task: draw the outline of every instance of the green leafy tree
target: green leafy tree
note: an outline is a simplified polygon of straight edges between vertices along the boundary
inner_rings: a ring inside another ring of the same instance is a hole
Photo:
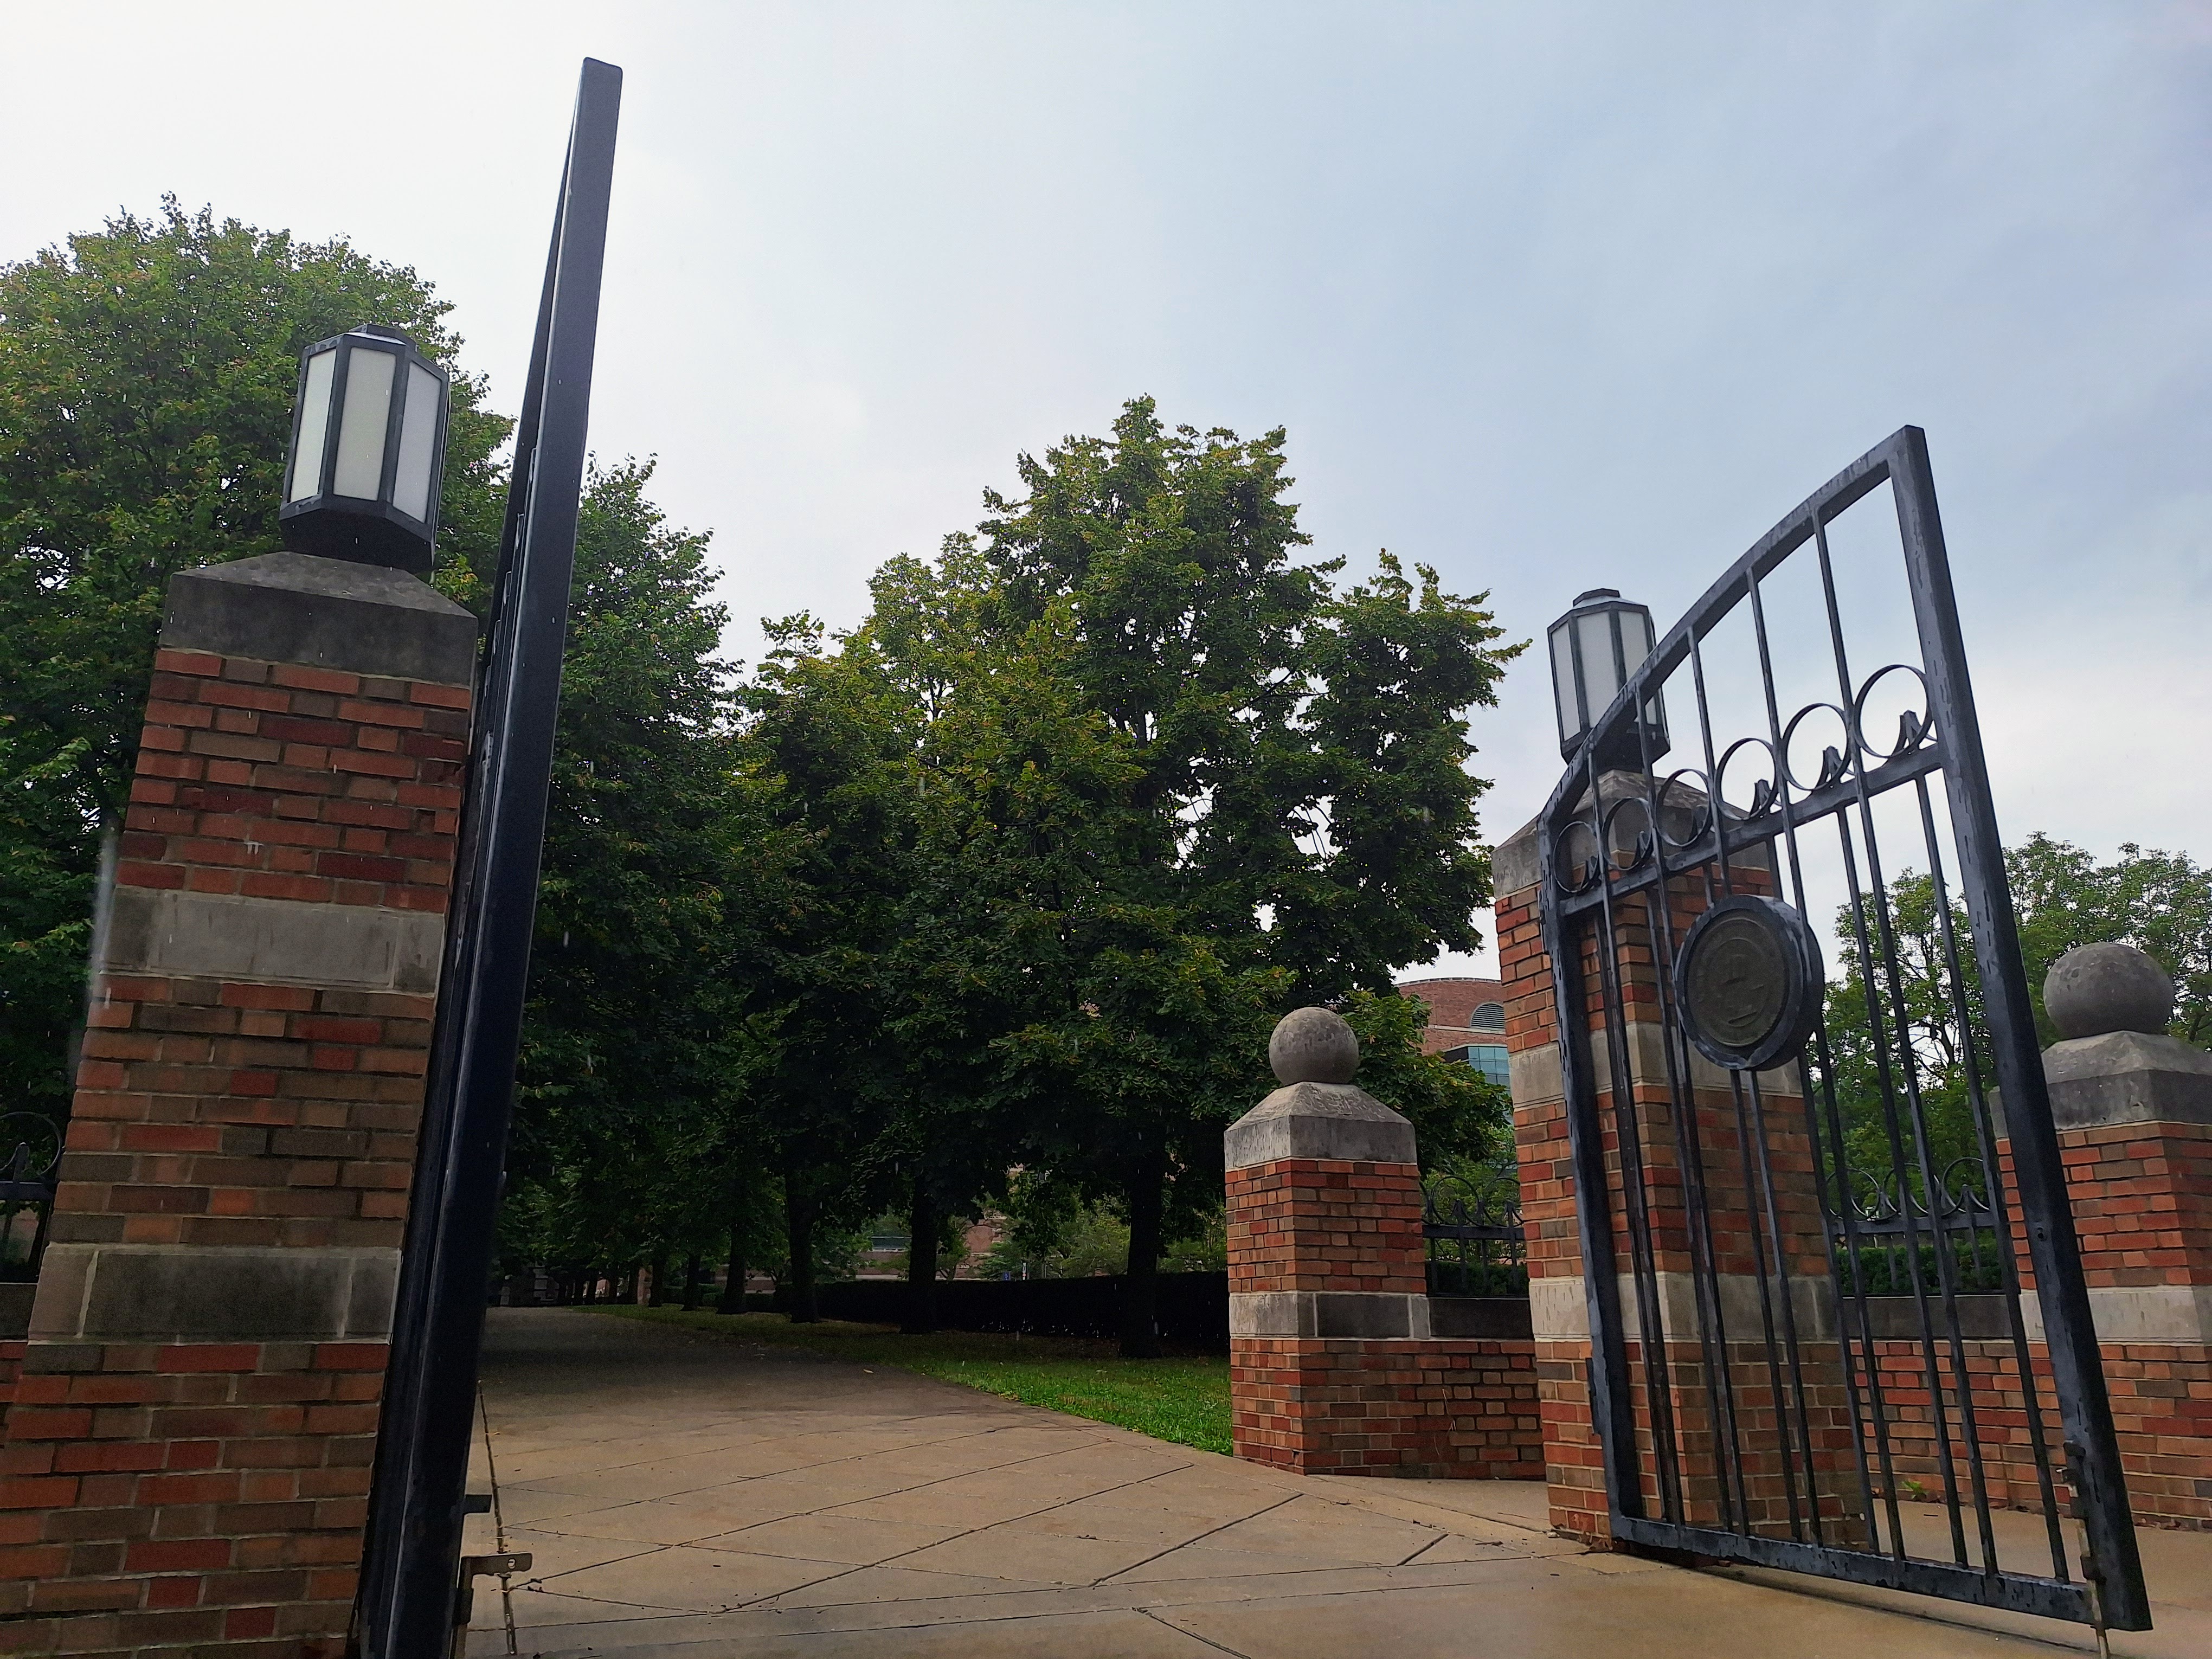
[[[1827,1062],[1844,1129],[1850,1180],[1861,1186],[1870,1182],[1893,1194],[1901,1179],[1917,1192],[1923,1165],[1910,1101],[1917,1095],[1927,1139],[1928,1172],[1938,1180],[1955,1162],[1978,1156],[1979,1134],[1969,1077],[1977,1077],[1985,1091],[1993,1083],[1978,975],[1966,908],[1951,896],[1946,917],[1929,876],[1906,870],[1888,884],[1887,935],[1899,969],[1894,981],[1887,971],[1882,915],[1869,897],[1865,906],[1863,947],[1852,908],[1839,908],[1836,922],[1841,973],[1827,992],[1826,1024]]]
[[[1928,1161],[1938,1179],[1958,1161],[1978,1158],[1981,1136],[1970,1085],[1977,1075],[1984,1092],[1994,1087],[1979,968],[1968,915],[1954,890],[1940,908],[1934,883],[1926,873],[1906,871],[1889,885],[1888,926],[1899,969],[1894,983],[1883,968],[1882,917],[1869,899],[1865,914],[1866,950],[1849,906],[1837,913],[1840,974],[1827,992],[1826,1043],[1854,1179],[1894,1188],[1900,1176],[1917,1186],[1923,1164],[1907,1101],[1917,1091],[1928,1133]],[[2080,848],[2039,832],[2005,854],[2024,965],[2041,1042],[2058,1040],[2042,1006],[2043,981],[2054,962],[2080,944],[2131,943],[2158,959],[2175,980],[2179,994],[2171,1034],[2194,1042],[2212,1030],[2212,874],[2184,855],[2123,846],[2118,859],[2106,864]],[[1878,971],[1867,973],[1869,949]]]
[[[880,1210],[884,1181],[883,1131],[895,1108],[899,1060],[886,1036],[885,954],[898,935],[915,824],[902,705],[873,654],[863,647],[832,650],[819,623],[804,615],[770,623],[771,651],[740,696],[747,713],[739,739],[740,768],[759,791],[768,832],[784,848],[779,900],[765,913],[762,969],[749,989],[753,1002],[773,1012],[776,1034],[757,1085],[782,1181],[792,1317],[813,1321],[817,1229],[836,1229]]]
[[[2212,1037],[2212,870],[2197,865],[2185,854],[2143,849],[2135,842],[2122,845],[2117,860],[2102,864],[2085,850],[2039,832],[2006,854],[2006,865],[2018,916],[2022,952],[2039,1030],[2045,1043],[2057,1039],[2042,1005],[2043,983],[2050,968],[2065,951],[2082,944],[2115,942],[2134,945],[2155,958],[2174,980],[2178,992],[2171,1035],[2201,1046]]]
[[[748,1079],[762,1065],[763,1044],[736,996],[758,919],[744,914],[763,878],[762,824],[736,774],[732,672],[718,655],[726,612],[711,599],[706,537],[672,527],[647,496],[651,466],[634,462],[591,473],[580,516],[510,1171],[509,1251],[543,1259],[643,1260],[721,1254],[735,1194],[728,1170]]]
[[[1,1087],[13,1100],[52,1103],[65,1098],[68,1032],[82,1005],[82,942],[101,830],[123,818],[168,577],[178,570],[276,550],[277,507],[300,353],[313,342],[370,320],[400,327],[450,368],[460,343],[442,321],[449,307],[414,270],[370,258],[342,240],[317,245],[179,207],[172,198],[150,218],[127,214],[0,270],[0,717],[19,806],[7,818],[0,858]],[[494,456],[508,423],[483,408],[483,383],[457,371],[443,500],[442,551],[470,561],[496,543],[504,494]]]
[[[1218,1202],[1221,1128],[1259,1096],[1267,1031],[1289,1006],[1387,989],[1396,965],[1479,944],[1471,914],[1489,898],[1488,859],[1479,841],[1466,710],[1491,702],[1509,649],[1481,602],[1448,596],[1425,568],[1413,580],[1386,554],[1375,580],[1338,591],[1341,562],[1295,563],[1301,545],[1279,430],[1257,440],[1164,425],[1148,398],[1126,405],[1109,440],[1079,438],[1019,463],[1024,496],[988,495],[980,549],[993,587],[981,607],[990,625],[1010,633],[1050,629],[1072,705],[1094,714],[1128,776],[1059,853],[1072,878],[1057,891],[1057,946],[1035,969],[1053,994],[1012,1046],[1058,1109],[1038,1130],[1051,1167],[1116,1199],[1131,1232],[1123,1352],[1155,1352],[1153,1279],[1164,1242]]]
[[[86,866],[82,817],[69,793],[78,745],[67,745],[45,760],[22,763],[5,726],[0,726],[0,1111],[33,1109],[58,1121],[67,1114],[66,1037],[84,1011],[86,966],[92,928],[91,879]]]

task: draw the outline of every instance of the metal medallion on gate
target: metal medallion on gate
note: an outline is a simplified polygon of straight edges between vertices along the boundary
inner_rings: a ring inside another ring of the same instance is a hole
[[[1675,964],[1675,999],[1691,1042],[1715,1064],[1734,1070],[1762,1070],[1802,1054],[1820,1013],[1824,973],[1818,942],[1800,912],[1769,897],[1741,894],[1717,903],[1698,918],[1685,939]]]

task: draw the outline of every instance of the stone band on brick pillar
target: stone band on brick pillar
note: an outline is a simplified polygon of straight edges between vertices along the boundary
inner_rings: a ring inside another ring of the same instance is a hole
[[[474,617],[409,574],[361,564],[281,552],[177,575],[172,585],[44,1268],[4,1447],[0,1646],[13,1651],[120,1654],[156,1649],[292,1656],[340,1652],[350,1607],[451,878],[477,639]]]
[[[1349,1025],[1328,1010],[1308,1007],[1285,1017],[1270,1043],[1270,1063],[1282,1085],[1225,1133],[1233,1445],[1238,1456],[1304,1473],[1529,1479],[1535,1472],[1534,1391],[1528,1341],[1512,1338],[1437,1338],[1431,1335],[1415,1135],[1409,1121],[1353,1084],[1359,1049]]]

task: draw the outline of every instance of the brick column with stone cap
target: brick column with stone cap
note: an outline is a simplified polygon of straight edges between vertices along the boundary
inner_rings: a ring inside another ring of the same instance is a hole
[[[1237,1455],[1303,1473],[1532,1479],[1540,1469],[1531,1347],[1526,1339],[1434,1337],[1428,1299],[1415,1133],[1408,1121],[1355,1085],[1359,1048],[1351,1028],[1331,1011],[1307,1007],[1285,1017],[1270,1040],[1270,1064],[1282,1085],[1225,1133],[1233,1437]]]
[[[120,1655],[152,1650],[268,1656],[337,1655],[349,1618],[457,833],[477,636],[475,619],[411,575],[286,551],[179,574],[172,582],[43,1270],[0,1457],[0,1651]]]
[[[1729,1076],[1693,1049],[1680,1054],[1692,1112],[1678,1116],[1677,1082],[1660,1012],[1665,994],[1654,902],[1643,896],[1620,906],[1613,973],[1623,1038],[1620,1070],[1630,1086],[1626,1114],[1617,1114],[1595,937],[1583,937],[1582,971],[1608,1185],[1599,1195],[1577,1192],[1559,1048],[1554,978],[1543,934],[1538,820],[1508,837],[1493,854],[1497,936],[1508,1007],[1506,1025],[1551,1522],[1559,1531],[1599,1541],[1610,1538],[1610,1498],[1591,1403],[1592,1342],[1577,1204],[1606,1204],[1615,1237],[1630,1413],[1647,1441],[1656,1418],[1631,1268],[1619,1123],[1625,1115],[1638,1134],[1646,1223],[1665,1342],[1659,1365],[1676,1440],[1702,1464],[1723,1431],[1700,1331],[1685,1146],[1698,1156],[1705,1206],[1698,1223],[1713,1249],[1712,1286],[1729,1337],[1724,1351],[1739,1413],[1741,1512],[1750,1530],[1780,1536],[1791,1531],[1790,1485],[1810,1481],[1832,1541],[1850,1537],[1847,1454],[1851,1430],[1835,1321],[1827,1303],[1824,1231],[1796,1067],[1759,1073],[1764,1124],[1742,1117]],[[1814,1446],[1809,1474],[1773,1397],[1759,1309],[1772,1251],[1788,1265],[1804,1390],[1803,1425]],[[1684,1516],[1696,1524],[1721,1524],[1724,1495],[1711,1467],[1690,1468],[1681,1486]],[[1678,941],[1711,902],[1703,882],[1676,877],[1661,903]],[[1771,893],[1771,864],[1764,848],[1735,854],[1729,877],[1737,893]],[[1601,800],[1641,799],[1648,785],[1639,775],[1607,773],[1598,781]],[[1668,834],[1686,842],[1698,805],[1676,788]],[[1754,1215],[1771,1204],[1780,1236],[1754,1237]],[[1647,1453],[1646,1499],[1657,1495]]]
[[[2166,1035],[2175,993],[2172,981],[2151,957],[2124,944],[2079,946],[2055,963],[2045,981],[2045,1008],[2063,1039],[2045,1052],[2045,1073],[2131,1506],[2139,1518],[2212,1528],[2212,1054]],[[2030,1296],[2022,1307],[2039,1336],[2039,1310]]]

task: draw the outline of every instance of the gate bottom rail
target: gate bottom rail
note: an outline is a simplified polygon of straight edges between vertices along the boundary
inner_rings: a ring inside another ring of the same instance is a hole
[[[1808,1574],[1884,1589],[1933,1595],[2002,1610],[2086,1624],[2096,1622],[2088,1588],[2081,1583],[2007,1571],[2001,1573],[1951,1563],[1886,1555],[1616,1515],[1610,1520],[1613,1537],[1629,1543]],[[2139,1626],[2111,1622],[2111,1628],[2149,1628],[2148,1620]]]

